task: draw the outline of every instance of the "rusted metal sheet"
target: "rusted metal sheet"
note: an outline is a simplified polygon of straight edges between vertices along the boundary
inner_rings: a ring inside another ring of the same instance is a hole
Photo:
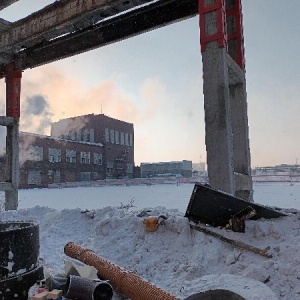
[[[69,0],[64,0],[57,4],[53,4],[33,14],[27,18],[14,22],[11,26],[16,29],[18,33],[14,34],[12,29],[7,30],[0,33],[0,38],[2,45],[0,53],[0,77],[3,77],[4,65],[9,63],[15,60],[16,65],[23,70],[41,65],[93,49],[137,35],[169,24],[184,19],[194,16],[198,13],[198,0],[163,0],[159,1],[137,0],[124,1],[110,0],[105,1],[103,0],[94,1],[93,5],[87,0],[85,8],[81,2],[80,9],[81,13],[76,12],[73,6],[71,6],[73,12],[63,13],[65,8],[79,1]],[[55,16],[58,19],[56,24],[49,20],[46,20],[34,30],[34,22],[47,17],[54,18],[54,11],[56,11]],[[59,10],[66,16],[64,20],[62,15],[58,16]],[[147,5],[140,5],[148,3]]]
[[[256,214],[249,219],[255,219],[263,218],[267,219],[276,218],[283,216],[287,216],[284,213],[268,207],[243,200],[226,193],[222,192],[201,184],[196,184],[192,193],[191,198],[185,215],[192,221],[206,223],[215,226],[226,226],[235,215],[238,216],[244,209],[249,207],[255,210]]]

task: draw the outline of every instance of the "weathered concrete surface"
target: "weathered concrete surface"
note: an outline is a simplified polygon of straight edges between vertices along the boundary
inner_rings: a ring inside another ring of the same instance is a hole
[[[212,42],[207,45],[206,51],[202,53],[203,66],[205,122],[207,158],[209,182],[212,187],[232,194],[245,200],[253,201],[253,193],[251,171],[248,122],[247,113],[247,102],[245,73],[230,57],[224,48],[219,48],[216,42]]]
[[[207,153],[207,159],[209,182],[212,187],[233,194],[235,190],[234,175],[233,152],[233,138],[231,124],[231,112],[229,92],[229,80],[227,62],[227,53],[225,48],[219,48],[217,43],[209,43],[207,47],[206,51],[202,53],[203,69],[203,90],[204,96],[205,124],[206,136],[205,140]]]
[[[16,210],[18,206],[18,195],[19,173],[19,126],[18,121],[19,120],[15,119],[15,124],[12,126],[7,126],[6,149],[6,180],[11,185],[7,186],[2,185],[1,187],[5,188],[5,210]]]
[[[20,0],[1,0],[0,5],[0,11],[14,3]]]
[[[205,42],[205,50],[202,52],[204,88],[204,99],[205,119],[207,159],[209,182],[212,187],[218,190],[224,191],[248,201],[253,201],[253,193],[251,173],[249,138],[247,112],[247,102],[245,72],[234,60],[230,54],[237,55],[232,48],[228,54],[226,46],[221,46],[220,39],[227,40],[227,35],[226,28],[231,35],[235,32],[236,28],[235,20],[230,15],[227,19],[227,25],[220,29],[220,20],[217,14],[216,10],[209,10],[204,15],[205,33],[205,37],[213,37],[219,34],[219,37]],[[232,10],[236,4],[235,0],[226,0],[227,10]],[[216,2],[209,0],[204,1],[205,7],[213,4]],[[241,33],[240,39],[243,38]]]
[[[198,0],[162,0],[146,4],[151,0],[131,0],[127,1],[113,0],[88,0],[84,1],[72,0],[58,1],[27,17],[11,24],[9,28],[0,28],[0,77],[3,76],[3,66],[14,60],[17,67],[22,69],[31,68],[93,49],[137,35],[196,15],[198,11]]]

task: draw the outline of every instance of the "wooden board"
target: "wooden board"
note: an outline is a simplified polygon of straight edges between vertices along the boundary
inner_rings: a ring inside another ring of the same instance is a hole
[[[256,219],[263,218],[268,219],[281,217],[287,215],[277,210],[255,203],[246,201],[223,192],[214,189],[206,185],[199,184],[195,184],[185,216],[192,220],[192,221],[205,223],[214,226],[224,226],[228,223],[232,216],[249,206],[256,210],[256,215],[250,219]]]

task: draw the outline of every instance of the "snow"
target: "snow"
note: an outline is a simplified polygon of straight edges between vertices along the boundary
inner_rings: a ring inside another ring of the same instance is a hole
[[[237,248],[214,237],[190,228],[188,221],[184,216],[193,188],[193,184],[138,186],[101,187],[80,187],[76,188],[20,190],[20,209],[16,211],[0,212],[0,220],[31,220],[38,221],[40,225],[40,256],[43,260],[45,268],[53,274],[63,271],[64,245],[71,241],[93,250],[99,255],[128,270],[136,273],[143,278],[182,299],[210,287],[231,288],[247,299],[274,299],[274,292],[278,299],[300,299],[300,256],[298,255],[300,243],[300,200],[300,185],[278,184],[255,184],[255,202],[284,208],[288,216],[270,220],[246,221],[246,233],[238,233],[219,228],[206,227],[229,238],[238,240],[261,249],[267,249],[272,258],[267,258],[251,252]],[[168,217],[164,224],[160,225],[156,232],[147,232],[143,223],[145,213],[155,216],[164,215]],[[116,293],[113,300],[121,299]]]

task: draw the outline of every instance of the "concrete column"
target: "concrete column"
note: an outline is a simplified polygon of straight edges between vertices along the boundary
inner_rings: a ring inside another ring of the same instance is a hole
[[[252,201],[252,185],[249,142],[247,111],[246,84],[244,66],[244,57],[241,4],[241,0],[199,0],[199,8],[204,87],[204,98],[207,158],[209,182],[213,188],[224,191],[248,201]]]
[[[233,141],[231,121],[231,107],[229,92],[229,80],[227,62],[227,53],[225,48],[220,48],[215,41],[206,45],[206,51],[202,53],[203,69],[203,86],[204,98],[205,120],[207,159],[209,182],[212,187],[232,194],[235,194],[233,155]]]
[[[6,149],[6,181],[11,183],[11,189],[6,191],[5,192],[5,210],[16,210],[18,206],[18,195],[19,173],[19,127],[18,123],[20,123],[16,117],[14,126],[7,126]]]
[[[6,86],[6,116],[13,119],[13,125],[7,126],[6,147],[6,182],[10,182],[10,189],[5,191],[5,210],[16,210],[18,206],[18,196],[19,174],[19,129],[20,107],[20,99],[22,70],[15,70],[14,64],[6,65],[6,72],[5,76]]]
[[[232,122],[233,142],[233,149],[235,184],[235,195],[246,200],[252,201],[253,199],[252,183],[251,170],[249,140],[248,120],[247,113],[247,103],[246,88],[245,77],[243,82],[239,84],[234,85],[230,85],[230,97],[232,112],[232,117],[231,124]]]

